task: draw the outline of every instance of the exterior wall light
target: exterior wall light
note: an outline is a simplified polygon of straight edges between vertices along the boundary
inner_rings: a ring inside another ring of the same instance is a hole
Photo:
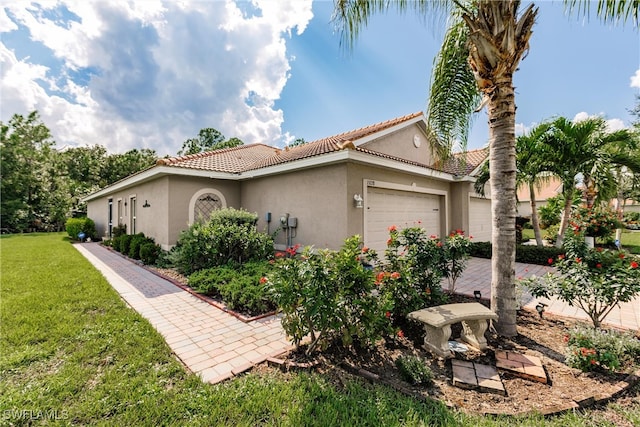
[[[147,208],[151,206],[146,199],[145,202],[142,206],[143,208]]]
[[[361,195],[359,194],[355,194],[353,197],[353,203],[355,208],[363,208],[363,199]]]

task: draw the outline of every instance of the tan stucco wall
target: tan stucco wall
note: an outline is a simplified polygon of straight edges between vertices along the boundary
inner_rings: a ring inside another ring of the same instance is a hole
[[[279,226],[279,218],[288,212],[291,217],[298,217],[298,226],[291,244],[314,245],[318,248],[339,248],[347,234],[348,210],[350,206],[346,189],[346,164],[341,164],[303,170],[279,175],[245,181],[241,186],[241,198],[243,208],[251,212],[257,212],[259,219],[257,226],[260,231],[267,231],[266,213],[271,211],[272,217],[269,231],[274,232]],[[279,231],[276,238],[276,245],[285,245],[285,231]]]
[[[421,128],[417,124],[397,131],[379,139],[363,144],[362,147],[375,151],[382,152],[394,156],[415,161],[424,164],[429,165],[433,163],[433,156],[425,135]],[[414,138],[417,134],[421,141],[420,147],[416,148],[414,144]]]
[[[136,227],[135,232],[142,232],[147,236],[152,237],[157,243],[162,245],[167,243],[168,203],[168,177],[161,177],[153,181],[142,183],[130,188],[115,192],[104,197],[88,202],[87,209],[88,217],[94,220],[99,235],[105,237],[108,224],[108,200],[113,199],[113,225],[126,224],[128,233],[132,233],[131,197],[136,197]],[[118,217],[118,200],[121,200],[122,216]],[[142,207],[148,201],[149,207]]]
[[[183,176],[172,176],[169,178],[168,191],[169,199],[171,202],[168,208],[168,217],[167,226],[168,230],[167,241],[167,245],[174,245],[177,241],[181,231],[186,230],[189,226],[189,208],[191,200],[199,191],[206,189],[214,189],[221,193],[224,197],[226,203],[226,207],[240,208],[240,183],[236,181],[213,180],[208,178],[202,178]]]
[[[454,230],[463,230],[468,234],[470,229],[469,224],[469,217],[474,214],[469,211],[469,194],[473,189],[471,183],[467,182],[451,183],[450,204],[451,208],[449,213],[450,223],[449,222],[450,228],[447,232]]]
[[[152,238],[166,250],[177,242],[180,232],[188,228],[189,216],[189,206],[191,199],[198,191],[209,188],[218,190],[224,196],[227,207],[240,208],[240,183],[233,181],[224,181],[193,177],[179,176],[164,176],[148,182],[138,184],[131,187],[88,202],[87,208],[88,216],[96,222],[96,227],[100,236],[105,236],[108,222],[108,199],[113,198],[113,225],[120,223],[126,224],[128,233],[132,234],[131,223],[131,197],[135,195],[137,204],[136,227],[136,232],[141,232]],[[118,222],[117,213],[117,203],[118,199],[122,200],[122,218]],[[143,207],[146,201],[150,205],[148,208]]]

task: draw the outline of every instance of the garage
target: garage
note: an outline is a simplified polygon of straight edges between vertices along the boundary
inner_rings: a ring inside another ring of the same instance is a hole
[[[442,232],[442,210],[444,196],[413,191],[405,191],[392,189],[369,187],[367,191],[367,196],[365,202],[365,230],[364,235],[365,245],[377,251],[379,255],[383,255],[389,235],[389,227],[393,225],[402,228],[418,225],[426,229],[427,233],[440,236]]]
[[[491,200],[477,197],[471,197],[469,207],[469,226],[468,235],[473,236],[473,241],[491,241],[492,229]]]

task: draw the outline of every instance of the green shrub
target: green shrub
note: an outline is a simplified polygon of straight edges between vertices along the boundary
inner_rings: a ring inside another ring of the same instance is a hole
[[[433,384],[433,373],[427,365],[424,359],[418,356],[407,355],[398,357],[395,361],[395,364],[404,380],[414,385],[429,385]]]
[[[548,261],[550,258],[555,259],[560,255],[564,253],[564,250],[550,246],[545,246],[541,247],[533,245],[516,245],[516,261],[518,262],[542,265],[549,265]],[[490,259],[492,254],[492,246],[490,242],[475,242],[471,244],[470,254],[474,257],[485,258]]]
[[[140,247],[143,243],[147,241],[147,239],[144,233],[138,233],[132,236],[129,246],[129,250],[126,253],[130,258],[138,260],[140,259]]]
[[[231,309],[243,312],[247,312],[253,315],[262,314],[275,309],[275,304],[267,294],[267,290],[264,284],[266,276],[273,267],[266,261],[255,261],[239,265],[231,264],[198,271],[189,276],[189,286],[197,292],[221,299]]]
[[[202,269],[233,263],[242,263],[255,260],[265,260],[273,257],[273,238],[267,234],[258,232],[254,224],[246,222],[249,214],[243,211],[229,210],[221,210],[214,213],[211,220],[203,224],[196,223],[182,233],[175,248],[170,254],[170,259],[174,266],[183,274],[189,274]],[[230,215],[224,216],[225,211],[231,211]]]
[[[545,246],[541,247],[530,245],[518,245],[516,248],[516,261],[518,262],[542,265],[548,265],[548,259],[555,259],[560,255],[564,253],[563,249],[558,248],[551,246]]]
[[[636,223],[640,222],[640,212],[633,212],[629,211],[631,212],[624,212],[623,217],[623,221],[627,223]]]
[[[568,344],[566,361],[568,365],[586,372],[596,370],[617,371],[621,366],[637,364],[640,360],[640,340],[631,333],[582,327],[578,327],[571,330],[565,338]]]
[[[95,239],[97,234],[94,221],[89,218],[85,217],[79,218],[69,218],[66,222],[65,226],[67,234],[74,240],[80,240],[78,236],[80,233],[84,233],[85,235],[84,239],[90,238],[91,239]]]
[[[130,248],[130,244],[133,238],[133,235],[121,235],[119,239],[119,244],[118,251],[124,255],[128,255]]]
[[[241,209],[237,210],[233,208],[226,208],[213,211],[208,221],[213,224],[224,224],[228,225],[230,224],[255,226],[258,220],[258,215]]]
[[[389,301],[382,298],[375,291],[373,272],[365,267],[361,261],[360,236],[354,236],[345,240],[340,251],[321,250],[313,251],[306,247],[300,257],[292,257],[280,258],[276,261],[274,270],[269,274],[267,284],[270,294],[283,314],[282,325],[285,331],[297,346],[308,334],[312,339],[306,353],[312,353],[317,347],[325,348],[335,340],[340,340],[342,345],[349,346],[356,342],[362,345],[370,345],[383,335],[393,332],[389,319],[385,314],[391,309]]]
[[[631,301],[636,295],[640,294],[640,275],[639,260],[623,251],[613,251],[600,248],[588,248],[581,233],[576,234],[570,233],[564,243],[566,254],[558,256],[555,261],[551,259],[559,274],[549,273],[542,277],[533,276],[522,281],[534,297],[556,297],[574,307],[578,307],[587,314],[596,328],[600,327],[603,320],[615,306],[621,303]]]
[[[126,224],[120,224],[117,226],[112,227],[112,238],[116,238],[120,236],[128,234],[126,232],[127,227]]]
[[[435,236],[427,236],[425,229],[418,227],[409,227],[400,231],[394,225],[388,228],[390,235],[385,252],[385,263],[379,263],[376,254],[372,251],[367,250],[365,255],[368,261],[382,266],[377,270],[376,283],[382,296],[392,304],[391,310],[394,321],[400,321],[409,313],[418,309],[443,303],[446,298],[442,291],[441,280],[457,267],[450,264],[451,259],[444,243]]]
[[[587,236],[591,236],[605,240],[610,239],[616,228],[622,227],[622,223],[618,220],[616,212],[608,208],[598,208],[590,209],[582,207],[573,212],[570,224],[574,232],[582,232]]]
[[[140,246],[139,250],[140,256],[141,261],[146,265],[155,265],[161,253],[161,249],[159,245],[155,244],[153,240],[148,237]]]
[[[559,224],[561,219],[561,216],[564,205],[564,198],[562,194],[552,197],[548,198],[546,204],[538,208],[538,216],[539,222],[541,229],[545,229],[552,225]]]
[[[491,242],[487,241],[483,242],[471,242],[470,255],[473,257],[483,258],[490,259],[492,255],[492,246]]]

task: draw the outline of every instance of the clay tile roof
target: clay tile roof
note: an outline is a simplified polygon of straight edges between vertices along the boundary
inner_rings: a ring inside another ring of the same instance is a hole
[[[173,158],[160,159],[156,164],[161,165],[193,169],[233,173],[239,173],[249,169],[256,163],[275,154],[278,150],[274,147],[269,146],[262,144],[249,144],[236,147],[205,152]]]
[[[354,141],[413,119],[422,116],[423,112],[418,112],[375,124],[314,141],[298,146],[279,151],[276,156],[269,157],[253,165],[252,169],[257,169],[289,162],[296,160],[312,157],[348,148],[393,159],[393,157],[360,148],[353,145]]]
[[[462,176],[470,174],[473,171],[486,159],[489,153],[488,147],[480,149],[456,153],[449,159],[443,163],[437,163],[431,166],[434,168],[457,176]]]
[[[353,143],[362,138],[422,116],[422,111],[328,137],[290,148],[281,149],[263,144],[252,144],[173,158],[160,159],[157,164],[168,166],[220,172],[237,173],[278,165],[298,160],[317,156],[346,149],[351,149],[371,155],[421,167],[433,169],[457,175],[464,175],[474,170],[488,155],[486,149],[457,154],[442,165],[428,165],[394,156],[357,146]]]

